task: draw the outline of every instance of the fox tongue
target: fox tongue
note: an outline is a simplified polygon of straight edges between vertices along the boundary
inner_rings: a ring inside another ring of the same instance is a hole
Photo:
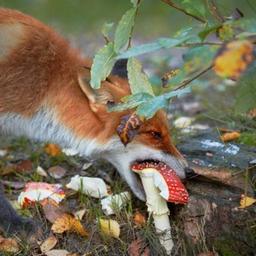
[[[133,170],[138,173],[143,171],[147,173],[148,175],[152,174],[153,176],[154,182],[156,187],[158,187],[160,191],[160,195],[166,200],[173,203],[180,204],[186,204],[188,201],[188,197],[189,199],[188,193],[185,187],[178,176],[177,175],[174,170],[173,170],[167,165],[161,162],[155,163],[157,162],[149,161],[142,161],[144,162],[134,164],[132,167]]]

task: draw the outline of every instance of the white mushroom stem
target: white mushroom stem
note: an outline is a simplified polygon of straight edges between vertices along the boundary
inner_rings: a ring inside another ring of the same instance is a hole
[[[171,234],[171,228],[169,218],[169,210],[167,206],[167,202],[160,196],[160,192],[159,191],[156,187],[154,183],[153,177],[153,173],[149,173],[156,171],[153,169],[149,168],[147,173],[140,173],[140,175],[145,192],[146,196],[148,211],[148,212],[152,214],[157,234],[158,232],[161,245],[165,248],[168,255],[170,255],[173,247],[174,245]]]

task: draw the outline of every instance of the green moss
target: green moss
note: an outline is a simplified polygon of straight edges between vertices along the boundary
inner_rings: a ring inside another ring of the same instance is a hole
[[[234,245],[235,241],[227,239],[220,239],[215,241],[214,243],[214,247],[217,252],[222,256],[240,256],[241,254],[236,251],[235,250]]]
[[[249,146],[256,146],[256,132],[245,132],[241,133],[241,135],[238,141],[240,141],[238,142]]]

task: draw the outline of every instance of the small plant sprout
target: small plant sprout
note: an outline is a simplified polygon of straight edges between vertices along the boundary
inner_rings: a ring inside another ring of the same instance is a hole
[[[172,239],[171,232],[171,228],[169,218],[169,210],[167,205],[167,201],[178,204],[186,204],[188,201],[188,193],[179,178],[174,171],[167,165],[161,162],[147,161],[142,161],[144,162],[137,163],[132,166],[132,170],[140,175],[142,182],[146,195],[148,211],[153,217],[154,222],[156,230],[159,235],[160,242],[165,249],[168,255],[170,255],[174,244]]]

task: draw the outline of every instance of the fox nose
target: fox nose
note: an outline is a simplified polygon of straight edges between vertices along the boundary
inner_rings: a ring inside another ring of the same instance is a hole
[[[189,167],[185,167],[184,172],[185,170],[185,175],[186,179],[191,178],[195,176],[196,176],[196,174],[193,169]]]

